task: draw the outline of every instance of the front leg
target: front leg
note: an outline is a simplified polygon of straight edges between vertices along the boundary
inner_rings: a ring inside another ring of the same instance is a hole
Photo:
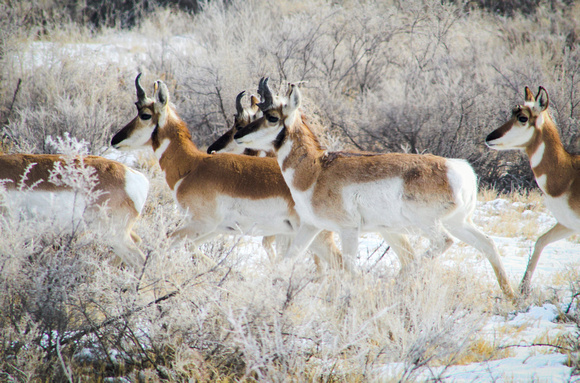
[[[286,254],[286,258],[291,258],[297,256],[302,255],[308,247],[312,242],[315,237],[319,234],[322,229],[316,227],[312,225],[302,223],[300,227],[289,248]]]
[[[525,296],[529,295],[530,291],[531,279],[540,257],[542,250],[548,245],[553,242],[566,238],[574,233],[575,231],[564,226],[558,223],[548,231],[539,237],[535,244],[533,253],[530,259],[520,286],[520,292]]]
[[[343,259],[350,269],[352,264],[356,258],[358,250],[358,246],[359,238],[360,233],[358,228],[342,228],[339,234],[341,241],[342,245]]]

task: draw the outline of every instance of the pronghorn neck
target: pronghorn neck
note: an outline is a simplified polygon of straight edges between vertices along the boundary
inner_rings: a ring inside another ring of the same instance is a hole
[[[325,152],[315,135],[304,121],[302,117],[296,119],[292,126],[284,128],[278,137],[276,143],[278,160],[280,167],[288,185],[302,191],[307,190],[315,181],[320,171],[320,163],[319,159],[323,156]],[[288,179],[290,175],[292,179]]]
[[[173,190],[176,183],[182,178],[189,173],[194,166],[197,159],[207,156],[205,153],[201,152],[191,140],[191,135],[185,123],[174,113],[170,113],[162,126],[158,125],[152,135],[151,144],[154,152],[159,161],[159,165],[164,172],[168,186]]]
[[[530,161],[530,165],[532,169],[538,184],[544,193],[553,197],[558,197],[568,190],[575,176],[576,171],[573,165],[573,157],[565,150],[558,133],[555,123],[550,117],[548,112],[543,112],[538,119],[538,132],[529,144],[525,149]]]

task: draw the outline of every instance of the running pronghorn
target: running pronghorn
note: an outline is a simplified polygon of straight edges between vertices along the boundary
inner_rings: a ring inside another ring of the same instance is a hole
[[[536,98],[527,86],[525,92],[525,103],[514,108],[510,119],[503,125],[488,135],[485,142],[490,148],[500,150],[515,149],[524,150],[529,158],[531,167],[538,185],[545,195],[545,204],[558,221],[550,230],[538,238],[520,286],[521,292],[525,294],[529,292],[531,279],[541,253],[546,245],[569,236],[580,231],[580,156],[569,154],[562,145],[556,126],[548,111],[549,101],[548,92],[540,86]]]
[[[189,215],[185,226],[170,235],[178,240],[188,238],[199,244],[221,234],[244,234],[261,236],[282,235],[295,235],[299,225],[299,218],[289,191],[281,176],[275,159],[229,154],[210,155],[199,150],[192,141],[186,125],[180,118],[170,102],[167,86],[161,81],[155,81],[153,98],[149,98],[140,84],[140,74],[135,81],[137,93],[137,116],[115,135],[110,144],[121,151],[147,147],[152,148],[177,203]],[[333,265],[342,264],[340,253],[331,236],[318,237],[312,247],[313,251]]]
[[[32,154],[0,155],[0,176],[7,193],[7,204],[2,210],[13,215],[22,213],[44,220],[50,220],[56,230],[78,224],[82,217],[88,222],[96,218],[98,222],[104,222],[99,212],[105,209],[108,214],[108,224],[113,235],[110,239],[110,244],[119,258],[126,264],[135,268],[143,267],[145,257],[135,244],[141,241],[132,229],[144,206],[150,184],[144,175],[118,162],[96,156],[81,156],[73,159],[58,155]],[[70,174],[82,167],[98,178],[90,196],[87,190],[75,190],[58,178],[57,168],[64,169]]]
[[[300,108],[301,94],[296,84],[290,84],[286,97],[273,97],[266,80],[260,82],[264,101],[259,105],[264,115],[235,134],[236,143],[255,149],[267,150],[274,149],[284,178],[292,193],[301,221],[301,227],[288,252],[288,256],[298,256],[318,232],[323,229],[339,232],[342,242],[343,257],[352,259],[357,253],[360,232],[379,232],[396,252],[403,267],[414,261],[414,253],[405,234],[418,229],[430,238],[432,247],[427,255],[433,257],[445,251],[452,243],[449,232],[461,240],[479,249],[490,261],[501,288],[508,297],[514,296],[494,242],[474,226],[471,219],[476,203],[477,187],[476,176],[468,162],[458,159],[448,159],[431,155],[405,154],[382,154],[324,151],[315,136],[303,120]]]

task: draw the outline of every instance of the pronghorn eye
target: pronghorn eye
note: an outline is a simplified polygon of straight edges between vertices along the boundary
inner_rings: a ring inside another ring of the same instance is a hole
[[[152,115],[150,114],[144,113],[140,115],[140,118],[143,120],[147,120],[151,119]]]
[[[279,121],[279,118],[275,116],[267,114],[266,116],[265,116],[268,121],[272,123],[275,123]]]
[[[519,122],[524,123],[526,123],[528,121],[528,117],[524,116],[519,116],[521,117],[518,117]]]

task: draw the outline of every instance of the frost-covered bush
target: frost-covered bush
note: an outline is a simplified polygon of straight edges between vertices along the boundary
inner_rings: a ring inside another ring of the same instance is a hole
[[[511,2],[510,17],[488,12],[485,1],[479,7],[458,2],[389,1],[341,2],[209,1],[200,13],[192,14],[161,9],[145,13],[132,31],[147,39],[119,58],[106,58],[107,52],[82,45],[87,41],[102,41],[115,33],[103,28],[100,33],[85,30],[80,24],[45,25],[44,44],[28,50],[21,40],[30,39],[24,26],[6,34],[2,59],[0,123],[7,140],[18,150],[47,151],[43,144],[47,135],[62,135],[65,131],[88,140],[93,154],[108,144],[111,135],[131,119],[134,96],[133,78],[142,71],[146,81],[165,80],[198,146],[208,145],[233,123],[235,97],[242,89],[253,93],[261,76],[270,76],[270,84],[283,90],[287,81],[305,81],[305,112],[316,117],[333,137],[339,137],[343,146],[384,152],[397,151],[424,152],[469,159],[485,184],[504,190],[535,187],[527,161],[517,152],[490,152],[483,143],[487,134],[502,124],[514,104],[522,102],[524,85],[545,87],[550,92],[550,102],[567,149],[578,151],[579,75],[578,45],[580,5],[563,2],[522,4],[526,12],[515,12],[517,2]],[[64,48],[52,40],[68,42]],[[69,43],[72,35],[81,41]]]
[[[167,7],[144,12],[141,2],[129,22],[121,6],[115,16],[110,2],[87,1],[85,5],[102,4],[105,18],[98,28],[70,21],[98,16],[99,9],[46,10],[53,2],[11,2],[0,5],[0,97],[0,150],[9,152],[68,153],[66,146],[55,148],[48,138],[70,135],[69,149],[80,150],[76,143],[86,142],[86,153],[101,154],[113,134],[135,117],[135,76],[142,71],[144,85],[160,78],[167,82],[180,115],[189,125],[196,145],[205,146],[232,125],[235,97],[242,89],[254,94],[259,78],[269,75],[275,91],[284,90],[287,81],[304,81],[305,113],[320,124],[319,133],[334,150],[343,147],[384,152],[399,151],[424,152],[469,159],[484,183],[505,190],[534,186],[528,163],[518,152],[492,152],[482,144],[486,135],[504,122],[513,104],[522,102],[524,85],[546,87],[566,148],[577,151],[580,67],[578,44],[580,5],[566,2],[519,2],[533,5],[520,12],[514,0],[504,15],[488,11],[496,2],[354,1],[296,1],[230,0],[205,2],[197,15]],[[171,248],[166,235],[178,226],[182,218],[155,160],[141,159],[134,164],[152,180],[149,198],[136,229],[148,261],[142,273],[111,266],[112,254],[105,240],[106,230],[53,232],[50,224],[0,218],[0,381],[77,381],[121,378],[134,381],[187,380],[335,381],[414,380],[420,366],[441,366],[475,358],[470,343],[488,313],[506,313],[508,304],[493,293],[496,284],[485,284],[467,262],[427,262],[410,275],[402,276],[385,245],[368,259],[360,259],[357,276],[315,274],[309,260],[272,265],[248,239],[222,238],[201,247],[217,264],[212,267],[196,258],[190,245]],[[91,176],[64,172],[59,173],[67,180],[87,179],[74,185],[86,188]],[[0,207],[10,203],[4,189],[0,188]],[[122,45],[111,58],[109,45]]]

